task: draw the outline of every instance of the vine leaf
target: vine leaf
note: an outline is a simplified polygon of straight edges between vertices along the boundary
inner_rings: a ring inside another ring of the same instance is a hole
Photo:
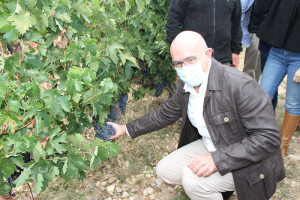
[[[17,170],[15,166],[11,160],[6,158],[5,159],[1,159],[0,162],[0,168],[3,173],[6,177],[11,176],[9,175],[13,174],[14,171]]]
[[[114,43],[110,45],[108,45],[107,49],[107,53],[108,53],[112,60],[115,64],[118,64],[118,61],[119,59],[117,55],[118,50],[123,49],[125,49],[124,46],[123,46],[117,42]]]
[[[38,194],[42,190],[44,179],[42,175],[43,174],[38,174],[34,184],[34,193]]]
[[[142,13],[145,7],[145,0],[136,0],[137,8],[138,12],[141,13]]]
[[[28,12],[24,12],[22,13],[17,15],[13,15],[8,18],[8,20],[12,22],[12,23],[21,34],[23,34],[31,27],[36,24],[36,20],[34,16],[33,16]]]
[[[25,169],[21,174],[14,182],[16,185],[16,187],[20,187],[22,185],[27,181],[29,177],[32,173],[31,168],[36,164],[32,164],[32,165]]]
[[[41,157],[45,157],[43,156],[44,154],[41,143],[37,143],[33,149],[33,157],[36,162],[37,162],[39,161]]]
[[[53,141],[55,150],[59,153],[61,153],[65,151],[66,151],[66,133],[64,133],[58,136],[54,137]]]

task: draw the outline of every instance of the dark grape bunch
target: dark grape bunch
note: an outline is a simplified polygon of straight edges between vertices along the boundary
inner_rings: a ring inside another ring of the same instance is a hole
[[[162,82],[163,83],[157,84],[155,86],[156,92],[155,93],[156,97],[160,96],[162,94],[163,90],[163,89],[166,85],[167,82],[165,78]]]
[[[141,73],[143,77],[143,79],[146,79],[147,77],[147,72],[148,70],[146,64],[145,66],[146,62],[141,60],[140,59],[139,66],[140,64]]]
[[[110,113],[108,117],[112,120],[115,120],[116,118],[116,112],[115,107],[111,105],[110,108]]]
[[[96,132],[95,137],[99,138],[105,141],[111,141],[109,142],[113,141],[110,139],[111,135],[115,135],[116,133],[116,132],[113,126],[106,123],[101,127],[102,126],[96,125],[98,124],[94,121],[93,120],[92,124],[94,128],[94,129]]]
[[[7,43],[7,48],[11,55],[12,54],[14,53],[14,50],[12,46],[8,44]]]
[[[125,114],[126,106],[128,98],[128,94],[126,92],[125,94],[121,94],[120,98],[119,99],[120,109],[123,115]]]

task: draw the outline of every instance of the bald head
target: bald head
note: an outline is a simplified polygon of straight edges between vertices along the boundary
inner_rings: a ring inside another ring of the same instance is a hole
[[[192,56],[197,56],[203,52],[203,50],[207,49],[207,46],[204,39],[203,38],[199,33],[191,31],[183,31],[176,36],[171,45],[170,51],[172,56],[173,60],[181,60],[187,57]]]

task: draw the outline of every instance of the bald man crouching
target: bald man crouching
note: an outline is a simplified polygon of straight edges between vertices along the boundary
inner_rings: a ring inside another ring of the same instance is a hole
[[[180,78],[176,91],[172,97],[164,102],[158,109],[125,125],[111,124],[115,127],[117,134],[112,139],[128,134],[132,138],[163,128],[175,122],[182,116],[181,133],[177,150],[168,155],[158,163],[156,172],[158,176],[168,183],[182,185],[187,195],[194,200],[204,199],[219,200],[232,191],[236,191],[239,200],[258,200],[269,199],[274,193],[276,189],[276,183],[285,177],[283,162],[280,147],[280,135],[277,129],[273,108],[268,96],[260,86],[249,76],[235,69],[224,66],[212,58],[212,49],[207,47],[205,42],[200,34],[190,31],[185,31],[178,34],[171,45],[172,66]]]

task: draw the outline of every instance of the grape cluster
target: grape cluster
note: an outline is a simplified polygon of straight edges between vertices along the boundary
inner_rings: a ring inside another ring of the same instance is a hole
[[[147,72],[148,70],[146,64],[145,66],[146,62],[141,60],[140,59],[139,66],[140,64],[141,73],[143,77],[143,79],[146,79],[147,77]]]
[[[162,82],[163,83],[157,84],[155,86],[156,92],[155,93],[156,97],[160,96],[162,94],[163,90],[163,89],[166,85],[167,82],[165,78]]]
[[[7,48],[11,55],[12,53],[13,55],[14,50],[12,46],[8,44],[7,43]]]
[[[116,132],[113,126],[109,124],[105,123],[102,127],[98,125],[97,124],[94,120],[92,123],[92,124],[94,128],[94,129],[96,132],[95,137],[99,138],[105,141],[111,141],[109,142],[113,141],[110,139],[111,135],[115,135],[116,133]]]
[[[26,152],[27,153],[20,153],[23,155],[23,159],[24,163],[27,163],[31,161],[32,160],[30,156],[30,153]]]
[[[126,92],[125,94],[121,94],[119,99],[120,109],[124,116],[124,113],[125,115],[126,106],[128,98],[128,94]]]
[[[115,120],[116,118],[116,111],[114,106],[110,106],[110,113],[108,117],[112,120]]]

